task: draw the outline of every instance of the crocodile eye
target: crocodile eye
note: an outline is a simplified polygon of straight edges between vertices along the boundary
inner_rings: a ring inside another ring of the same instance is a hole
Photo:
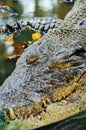
[[[86,51],[82,46],[81,48],[77,48],[75,51],[75,55],[79,56],[86,52]]]
[[[35,63],[35,62],[39,60],[40,56],[39,58],[39,55],[34,55],[26,58],[26,63],[29,64]]]

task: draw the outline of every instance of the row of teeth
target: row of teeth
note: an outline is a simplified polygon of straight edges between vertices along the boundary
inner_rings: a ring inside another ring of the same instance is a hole
[[[15,120],[17,118],[15,110],[12,109],[12,108],[10,108],[8,110],[10,120]],[[41,112],[43,112],[43,110],[46,112],[46,109],[48,104],[51,104],[52,103],[47,97],[46,102],[43,100],[43,106],[42,107],[44,108],[42,110]],[[35,115],[40,120],[43,118],[40,116],[40,114],[37,114]],[[28,118],[29,116],[33,115],[32,113],[31,115],[28,115]],[[47,102],[47,103],[46,102]]]

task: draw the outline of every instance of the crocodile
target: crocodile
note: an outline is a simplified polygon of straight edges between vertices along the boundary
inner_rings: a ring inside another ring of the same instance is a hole
[[[62,0],[65,2],[70,3],[74,2],[74,0]]]
[[[31,129],[38,128],[45,125],[62,120],[66,118],[74,115],[82,111],[86,110],[86,0],[77,0],[75,3],[73,8],[65,18],[62,25],[50,31],[32,45],[28,47],[18,60],[16,64],[16,67],[12,74],[7,78],[0,88],[0,122],[3,127],[8,130],[16,129],[17,130]]]
[[[3,18],[16,16],[19,14],[13,12],[15,11],[11,8],[9,6],[0,4],[0,18]]]
[[[60,19],[56,17],[35,17],[31,18],[25,18],[21,20],[19,20],[13,23],[10,23],[10,22],[5,25],[6,26],[0,25],[0,32],[3,32],[8,34],[12,33],[10,34],[16,34],[14,33],[21,32],[23,29],[28,28],[30,29],[28,30],[34,31],[38,31],[43,35],[48,32],[49,29],[57,28],[58,26],[62,24],[63,20]],[[69,3],[74,2],[70,0],[66,1],[63,2],[68,2]],[[6,8],[5,6],[4,8]]]
[[[58,17],[34,17],[32,18],[25,18],[21,20],[19,20],[13,23],[7,23],[7,24],[3,26],[2,24],[0,27],[0,32],[6,33],[9,34],[15,34],[22,31],[23,30],[27,28],[32,31],[36,32],[37,31],[41,33],[43,35],[48,32],[49,29],[52,29],[57,27],[61,25],[62,24],[62,20],[57,18]]]
[[[30,29],[28,30],[34,31],[38,31],[43,35],[48,32],[49,29],[52,29],[58,27],[60,24],[61,26],[61,24],[63,20],[59,19],[56,17],[35,17],[31,18],[25,18],[21,20],[19,20],[13,23],[10,23],[10,22],[5,25],[6,26],[0,25],[0,32],[3,32],[9,34],[11,33],[12,34],[19,32],[21,32],[23,29],[28,28]],[[4,6],[0,5],[1,15],[3,14],[3,16],[16,16],[19,14],[15,13],[10,13],[10,14],[8,13],[13,11],[7,6]],[[61,0],[67,3],[72,3],[75,1],[73,0]]]

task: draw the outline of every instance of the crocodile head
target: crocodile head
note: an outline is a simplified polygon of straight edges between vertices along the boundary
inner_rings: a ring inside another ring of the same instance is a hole
[[[82,29],[68,29],[62,28],[58,30],[57,29],[57,33],[55,29],[52,34],[57,40],[51,40],[51,32],[38,41],[33,45],[31,47],[27,48],[25,52],[17,62],[17,66],[13,73],[11,75],[4,83],[1,87],[0,90],[0,106],[1,112],[0,117],[6,118],[6,121],[9,122],[13,119],[15,123],[17,119],[18,121],[22,122],[26,121],[28,125],[27,127],[29,128],[33,128],[50,123],[54,121],[63,119],[65,114],[62,113],[62,109],[59,113],[57,110],[61,109],[66,106],[65,105],[65,101],[67,106],[72,102],[76,105],[72,104],[74,108],[73,111],[75,107],[78,112],[83,109],[84,111],[86,103],[84,100],[84,96],[83,98],[77,97],[84,92],[85,93],[86,89],[83,92],[81,88],[86,88],[86,56],[86,47],[85,38],[86,30],[81,28]],[[64,34],[64,39],[59,39],[55,36],[54,31],[55,31],[56,35],[59,31],[59,35]],[[57,116],[53,117],[52,112],[53,114],[55,110],[56,110]],[[70,107],[66,108],[71,112],[72,111]],[[77,98],[77,101],[81,103],[81,105],[74,101],[76,101]],[[77,93],[77,96],[75,92],[76,90],[80,92]],[[38,122],[32,125],[32,122],[36,122],[34,121]],[[42,40],[46,38],[48,36],[47,40]],[[74,98],[73,93],[75,93],[75,97]],[[64,44],[63,41],[67,41]],[[52,118],[49,120],[51,116],[52,114]],[[71,40],[66,40],[71,38]],[[72,36],[73,34],[74,32],[74,36]],[[6,117],[8,117],[8,121],[7,119]],[[49,37],[50,34],[50,39]],[[83,38],[84,35],[84,40]],[[47,115],[48,117],[45,116]]]
[[[21,130],[25,128],[28,129],[26,130],[31,129],[39,127],[53,122],[61,120],[75,114],[80,112],[81,111],[86,110],[86,28],[85,28],[84,28],[80,25],[79,27],[75,26],[74,28],[66,27],[62,26],[61,28],[57,29],[51,31],[43,37],[33,45],[26,49],[24,53],[22,55],[17,62],[17,66],[13,73],[8,78],[0,88],[0,119],[1,125],[5,126],[6,129],[11,130],[14,128],[17,129]],[[86,22],[84,21],[84,27]]]

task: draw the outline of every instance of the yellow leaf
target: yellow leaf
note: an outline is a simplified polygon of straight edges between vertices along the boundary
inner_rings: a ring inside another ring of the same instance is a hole
[[[40,32],[37,32],[32,34],[32,38],[33,40],[37,40],[40,39],[41,35]]]

